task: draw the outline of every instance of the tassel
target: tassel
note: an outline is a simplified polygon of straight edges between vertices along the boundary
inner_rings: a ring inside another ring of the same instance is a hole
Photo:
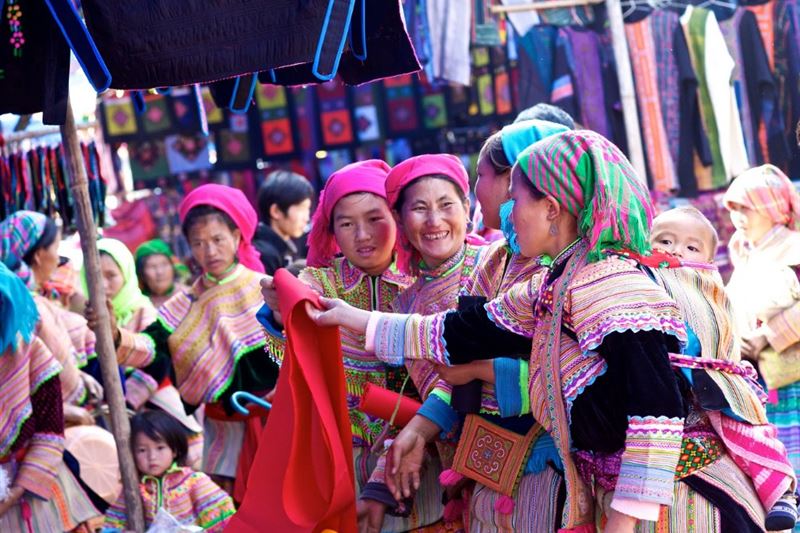
[[[464,476],[455,471],[451,469],[446,469],[440,474],[439,479],[440,484],[445,487],[453,487],[462,480],[464,479]]]
[[[443,518],[446,523],[456,522],[462,518],[466,507],[464,499],[455,499],[450,501],[444,506]]]
[[[514,499],[508,496],[503,495],[495,501],[494,507],[497,512],[501,514],[507,515],[511,515],[515,507]]]

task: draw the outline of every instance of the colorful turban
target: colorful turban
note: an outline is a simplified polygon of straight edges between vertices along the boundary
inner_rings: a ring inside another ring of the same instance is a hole
[[[259,253],[252,245],[252,241],[258,222],[257,214],[247,198],[242,191],[228,186],[216,184],[207,184],[199,187],[188,194],[181,203],[179,209],[179,215],[182,222],[184,221],[188,212],[195,206],[206,205],[219,209],[227,214],[241,231],[241,239],[238,250],[238,258],[242,265],[256,272],[265,273],[264,268],[261,262]]]
[[[307,240],[308,248],[307,265],[313,267],[328,267],[339,250],[330,228],[334,207],[343,197],[356,193],[370,193],[386,199],[386,178],[391,168],[382,160],[372,159],[364,161],[352,163],[333,173],[328,179],[323,190],[320,195],[318,206],[312,219],[312,227]]]
[[[0,315],[4,317],[0,321],[0,356],[10,349],[14,351],[20,336],[26,343],[30,341],[39,317],[38,311],[31,295],[21,279],[0,261]]]
[[[535,119],[514,123],[503,128],[500,133],[502,146],[508,162],[513,165],[522,151],[531,145],[547,137],[570,130],[565,126],[551,122]],[[500,206],[501,229],[506,239],[508,245],[514,253],[520,253],[517,236],[510,218],[513,207],[513,200],[509,200]]]
[[[14,213],[0,223],[0,260],[30,287],[33,281],[30,267],[25,262],[23,258],[38,242],[44,233],[48,217],[40,213],[22,210]]]
[[[403,189],[417,179],[422,177],[436,175],[443,175],[453,180],[465,196],[470,195],[469,178],[466,170],[460,159],[450,154],[425,154],[412,157],[396,165],[389,173],[386,180],[386,197],[390,207],[395,208]]]
[[[588,240],[589,247],[588,260],[592,262],[602,259],[608,249],[625,249],[645,256],[650,251],[649,236],[654,210],[647,188],[622,152],[602,135],[589,131],[569,131],[545,139],[524,150],[516,161],[536,189],[555,198],[564,209],[577,218],[578,234]]]
[[[791,181],[780,169],[770,164],[766,164],[746,171],[733,180],[723,198],[723,202],[726,208],[730,210],[732,203],[740,204],[770,218],[775,225],[782,225],[794,230],[800,229],[800,196]]]
[[[139,309],[145,307],[152,307],[152,303],[142,292],[139,286],[134,258],[127,246],[119,240],[108,238],[103,238],[97,241],[98,252],[108,254],[116,263],[120,269],[123,279],[123,284],[120,290],[112,299],[112,306],[117,324],[121,327],[125,326]],[[88,288],[85,262],[81,270],[81,280],[84,293],[88,297]]]

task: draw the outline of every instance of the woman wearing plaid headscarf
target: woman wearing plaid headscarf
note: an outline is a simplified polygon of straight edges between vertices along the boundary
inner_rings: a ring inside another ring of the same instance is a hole
[[[330,310],[310,313],[321,324],[341,324],[366,332],[378,358],[395,365],[411,358],[431,359],[446,365],[464,364],[478,358],[519,355],[520,338],[531,338],[530,378],[518,395],[554,443],[566,493],[558,530],[586,533],[597,529],[618,532],[649,531],[663,527],[664,531],[763,531],[764,512],[748,478],[735,464],[701,412],[693,407],[687,381],[671,368],[669,353],[676,353],[687,338],[683,319],[675,301],[630,258],[650,254],[649,235],[653,209],[646,186],[619,149],[598,133],[576,130],[549,137],[522,151],[512,172],[513,220],[523,255],[540,258],[547,270],[543,284],[521,284],[489,303],[429,317],[357,313],[336,302],[322,300]],[[417,438],[403,431],[392,444],[389,481],[401,493],[411,489],[417,477],[412,465]],[[496,382],[498,399],[512,394],[513,384]],[[414,343],[416,332],[429,337],[424,352]],[[472,531],[491,531],[490,525],[472,522]],[[491,447],[476,441],[483,453],[472,457],[484,458]],[[464,472],[480,466],[466,461]],[[541,510],[528,509],[532,516]]]
[[[745,172],[733,181],[723,199],[736,230],[729,245],[734,270],[727,288],[737,314],[739,331],[743,336],[743,356],[760,362],[761,371],[769,388],[776,389],[777,403],[771,401],[767,407],[768,417],[778,428],[779,439],[785,444],[796,473],[800,471],[800,412],[797,407],[800,396],[800,381],[786,384],[787,380],[800,376],[784,364],[800,355],[800,230],[800,196],[791,182],[779,169],[771,165],[764,165]],[[782,363],[775,368],[782,381],[773,381],[769,359],[777,353]]]

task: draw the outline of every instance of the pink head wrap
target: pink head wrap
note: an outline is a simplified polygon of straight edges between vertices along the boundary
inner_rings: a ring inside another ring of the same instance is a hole
[[[425,154],[412,157],[398,164],[390,171],[386,180],[386,198],[391,208],[395,208],[401,192],[408,185],[416,179],[427,176],[443,175],[453,180],[466,197],[470,192],[468,175],[460,159],[450,154]]]
[[[237,254],[241,264],[254,271],[261,273],[265,272],[259,253],[251,244],[258,221],[257,214],[242,191],[231,187],[215,184],[206,184],[190,192],[181,203],[179,209],[180,221],[184,221],[188,212],[195,206],[206,205],[216,208],[229,215],[241,232],[241,238]]]
[[[774,224],[787,226],[795,231],[800,223],[800,196],[787,176],[779,169],[773,165],[767,164],[746,171],[733,180],[723,198],[724,206],[730,210],[732,203],[740,204],[769,217]]]
[[[343,197],[355,193],[371,193],[386,199],[385,180],[391,168],[383,160],[372,159],[349,164],[333,173],[328,179],[323,190],[320,195],[319,204],[312,218],[312,228],[308,237],[308,248],[307,265],[313,267],[328,267],[339,250],[334,237],[330,230],[330,226],[334,208]]]

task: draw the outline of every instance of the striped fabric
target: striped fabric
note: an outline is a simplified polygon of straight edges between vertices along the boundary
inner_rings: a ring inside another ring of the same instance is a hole
[[[16,273],[29,287],[33,288],[32,272],[23,259],[26,254],[39,240],[44,232],[47,219],[45,215],[31,211],[19,210],[0,222],[0,259],[8,268]]]
[[[632,67],[636,86],[636,91],[642,122],[643,136],[652,180],[656,191],[666,194],[677,189],[677,178],[675,166],[671,153],[659,96],[658,75],[656,60],[656,48],[649,16],[641,21],[624,25],[628,41]]]
[[[246,422],[236,420],[218,420],[205,415],[203,422],[203,429],[204,443],[202,459],[202,470],[209,474],[235,479],[246,431]]]
[[[779,169],[773,165],[767,164],[749,170],[741,174],[733,181],[723,197],[723,202],[730,211],[733,204],[740,204],[766,216],[776,225],[787,226],[791,229],[800,229],[800,195],[788,177]]]
[[[190,468],[174,466],[160,478],[145,476],[139,486],[144,508],[146,528],[151,525],[161,506],[183,525],[196,525],[211,533],[221,533],[235,510],[232,499],[205,474],[200,472],[194,472]],[[106,527],[126,529],[126,515],[124,495],[120,495],[119,499],[107,511],[105,523]]]
[[[125,366],[137,368],[142,368],[152,363],[155,357],[155,344],[153,340],[149,335],[142,333],[138,334],[132,331],[125,329],[120,329],[120,342],[117,348],[117,358],[119,363]]]
[[[44,343],[62,367],[62,371],[59,376],[61,384],[62,396],[65,402],[74,405],[80,405],[84,403],[88,395],[78,367],[78,359],[75,348],[72,344],[67,330],[61,319],[62,315],[68,311],[59,311],[57,304],[39,295],[34,295],[34,300],[40,315],[37,335]]]
[[[636,172],[623,153],[605,137],[590,131],[568,131],[539,141],[522,152],[517,162],[536,189],[554,197],[564,209],[578,219],[578,233],[588,241],[588,262],[599,261],[608,249],[627,249],[642,254],[650,251],[649,236],[654,210],[646,184]]]
[[[784,444],[789,459],[793,466],[796,473],[800,473],[800,382],[777,389],[778,400],[777,404],[767,403],[767,412],[769,419],[778,429],[778,439]]]
[[[30,494],[24,494],[22,500],[29,506],[31,513],[31,521],[32,531],[37,532],[57,532],[66,530],[62,524],[56,503],[52,500],[44,500]],[[28,523],[23,514],[22,509],[22,505],[14,505],[0,516],[0,531],[9,532],[29,532]]]
[[[616,496],[643,502],[651,502],[666,505],[672,505],[676,464],[680,456],[683,436],[684,420],[680,418],[631,416],[628,420],[625,447],[621,460],[621,465],[617,483],[615,488]]]
[[[684,343],[687,339],[682,316],[677,306],[668,296],[662,288],[652,282],[648,276],[638,269],[634,261],[621,258],[610,258],[582,269],[570,285],[570,299],[565,311],[574,325],[579,344],[584,351],[592,350],[599,346],[607,335],[613,332],[655,330],[671,334]],[[607,297],[613,293],[613,300]]]
[[[668,141],[668,148],[673,163],[677,164],[679,156],[680,136],[680,84],[674,44],[676,30],[679,26],[679,14],[669,10],[655,10],[647,17],[652,35],[655,56],[658,87],[657,93],[660,97],[660,105],[662,117]]]
[[[176,294],[158,309],[159,319],[171,332],[168,343],[177,380],[177,385],[183,399],[193,405],[216,401],[230,384],[237,361],[245,355],[265,345],[263,330],[256,319],[256,313],[264,303],[260,292],[259,275],[239,264],[234,271],[223,283],[209,287],[204,286],[204,278],[198,279],[189,291]]]
[[[101,519],[101,515],[95,507],[76,477],[66,465],[65,461],[60,461],[57,470],[58,474],[53,489],[52,500],[58,510],[62,527],[61,531],[73,531],[82,524],[97,519]]]
[[[536,319],[531,312],[537,296],[542,277],[538,276],[527,283],[521,283],[508,289],[496,299],[486,304],[487,315],[497,326],[522,336],[531,337],[535,328]]]

